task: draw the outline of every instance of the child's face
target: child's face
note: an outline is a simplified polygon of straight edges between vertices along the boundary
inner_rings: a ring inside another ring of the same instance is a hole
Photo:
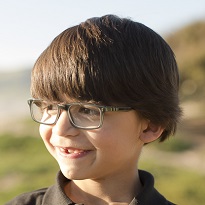
[[[147,126],[147,121],[140,118],[134,110],[126,112],[106,112],[104,116],[103,126],[101,128],[92,130],[86,130],[74,128],[70,123],[66,111],[62,111],[59,119],[55,125],[40,125],[40,134],[48,150],[57,161],[63,174],[70,179],[104,179],[108,177],[118,176],[122,177],[127,176],[134,171],[136,171],[137,163],[143,143],[140,139],[140,135]]]

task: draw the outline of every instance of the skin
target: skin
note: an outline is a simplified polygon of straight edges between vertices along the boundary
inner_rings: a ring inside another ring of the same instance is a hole
[[[101,128],[93,130],[86,130],[74,128],[70,123],[65,111],[62,112],[59,119],[56,124],[51,126],[45,125],[40,125],[40,134],[49,152],[57,161],[64,176],[72,180],[72,181],[65,186],[65,193],[74,201],[78,203],[82,202],[87,205],[94,204],[104,205],[105,204],[129,204],[136,195],[142,188],[137,170],[138,160],[143,146],[145,142],[152,141],[157,138],[162,130],[150,125],[149,121],[139,117],[135,110],[127,112],[106,112],[104,118],[103,125]]]

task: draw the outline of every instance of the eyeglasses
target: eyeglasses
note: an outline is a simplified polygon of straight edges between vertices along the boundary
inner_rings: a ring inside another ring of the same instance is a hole
[[[101,127],[102,127],[104,115],[105,112],[127,111],[129,111],[133,109],[130,107],[108,106],[104,106],[88,103],[81,103],[75,102],[77,103],[63,104],[52,104],[46,101],[37,99],[29,99],[28,102],[30,109],[31,116],[34,121],[38,123],[47,125],[51,125],[55,124],[58,120],[62,111],[63,110],[67,111],[68,117],[72,126],[82,129],[97,129]]]

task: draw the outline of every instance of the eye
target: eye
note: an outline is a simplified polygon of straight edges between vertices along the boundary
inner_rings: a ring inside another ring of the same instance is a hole
[[[58,110],[58,109],[57,105],[49,104],[48,104],[44,107],[44,111],[42,112],[47,112],[48,114],[53,115],[57,114]]]
[[[99,115],[99,109],[91,106],[83,106],[79,107],[78,112],[81,114],[90,115],[94,116],[92,115]]]
[[[35,103],[39,110],[42,114],[53,115],[54,115],[58,112],[58,108],[57,105],[53,104],[50,104],[46,102],[39,102]]]
[[[50,104],[51,105],[46,105],[44,109],[49,110],[53,110],[57,109],[57,106]]]

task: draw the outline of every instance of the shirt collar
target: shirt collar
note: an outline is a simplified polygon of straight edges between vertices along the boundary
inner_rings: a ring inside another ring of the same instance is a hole
[[[147,205],[151,204],[154,205],[164,204],[168,204],[168,202],[154,187],[154,177],[149,173],[145,171],[141,170],[139,170],[139,177],[141,181],[142,185],[142,189],[140,193],[138,194],[136,199],[138,203],[138,204]]]
[[[167,200],[160,194],[157,191],[154,187],[154,180],[153,176],[149,173],[145,171],[139,170],[139,176],[143,187],[140,193],[134,198],[130,204],[131,205],[151,205],[149,204],[155,205],[162,204],[166,204]],[[49,187],[46,193],[45,194],[43,202],[44,202],[43,205],[54,205],[58,204],[65,205],[83,205],[81,204],[76,204],[71,201],[66,195],[64,191],[64,186],[71,180],[67,179],[59,170],[57,177],[57,183],[53,186]]]

